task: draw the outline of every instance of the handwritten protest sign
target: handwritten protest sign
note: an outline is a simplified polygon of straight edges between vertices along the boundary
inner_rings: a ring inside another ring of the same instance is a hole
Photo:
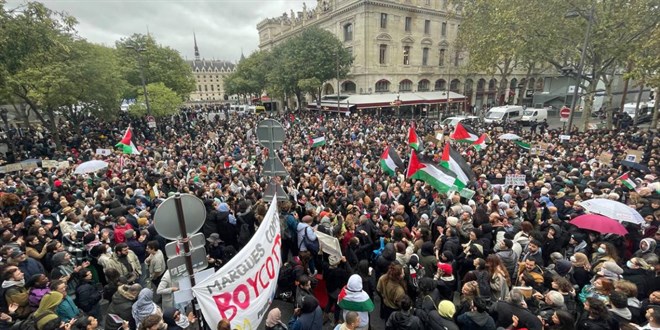
[[[60,163],[56,160],[43,160],[42,163],[42,167],[45,168],[57,168],[59,164]]]
[[[281,254],[281,246],[280,223],[276,203],[276,196],[274,196],[264,220],[251,240],[240,252],[212,276],[194,286],[193,290],[198,301],[207,324],[217,324],[223,318],[229,320],[233,326],[242,329],[256,329],[266,314],[271,303],[271,299],[275,294],[279,272],[282,263]]]
[[[508,174],[507,174],[505,178],[505,182],[504,184],[508,186],[526,186],[526,175]]]
[[[608,152],[604,152],[598,157],[598,161],[602,164],[607,165],[611,165],[613,157],[613,154]]]
[[[319,231],[317,231],[316,234],[319,240],[320,246],[322,251],[327,254],[336,256],[340,259],[342,256],[341,247],[338,239],[337,238],[326,234]]]
[[[20,164],[22,169],[28,171],[38,168],[37,163],[35,162],[30,162],[26,163],[22,163]]]
[[[5,165],[5,169],[7,173],[10,172],[14,172],[21,171],[22,169],[22,167],[20,163],[12,163],[14,164],[9,164]]]

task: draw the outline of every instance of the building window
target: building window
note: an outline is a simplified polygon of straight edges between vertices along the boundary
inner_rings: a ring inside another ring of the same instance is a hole
[[[440,49],[439,56],[439,66],[444,66],[445,60],[445,56],[446,50],[444,49]]]
[[[428,65],[429,48],[425,47],[424,49],[423,47],[422,65],[424,66]]]
[[[349,54],[352,59],[353,57],[353,47],[347,47],[346,49]]]
[[[405,27],[405,32],[411,32],[412,28],[412,18],[410,17],[405,17],[405,24],[404,29]]]
[[[214,85],[210,85],[211,92],[212,91],[214,91]]]
[[[410,46],[404,46],[403,59],[403,64],[405,65],[409,65],[410,63],[409,59],[410,55]]]
[[[458,51],[456,51],[455,56],[454,62],[454,66],[458,67],[459,65],[460,56],[459,58],[460,52]]]
[[[198,91],[201,92],[201,85],[196,86],[198,87]]]
[[[353,27],[351,23],[349,23],[343,26],[345,27],[343,28],[344,32],[344,40],[345,42],[352,41],[353,37]]]
[[[208,89],[207,85],[204,85],[204,91],[207,92],[208,90]]]
[[[387,46],[386,44],[381,44],[379,47],[379,64],[386,64]]]
[[[429,86],[430,84],[428,80],[424,79],[425,80],[421,80],[418,84],[418,86],[417,90],[421,92],[428,91],[429,91]]]
[[[405,92],[412,91],[412,81],[405,79],[400,82],[399,89],[400,92]]]
[[[446,37],[447,33],[447,23],[445,22],[443,22],[441,28],[441,35],[442,37]]]
[[[430,30],[431,22],[430,20],[425,20],[424,30],[424,34],[430,34]]]
[[[380,28],[382,29],[386,29],[387,27],[387,22],[388,14],[384,13],[381,13],[380,20]]]
[[[342,83],[341,88],[342,86],[342,90],[341,91],[345,93],[355,93],[356,91],[356,85],[354,82],[350,81],[345,81],[347,82]]]
[[[375,86],[375,91],[378,92],[389,92],[390,82],[386,80],[381,80],[377,82]]]

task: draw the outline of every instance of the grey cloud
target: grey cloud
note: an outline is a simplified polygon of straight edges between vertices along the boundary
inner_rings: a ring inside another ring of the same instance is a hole
[[[303,0],[175,0],[42,0],[44,4],[52,10],[66,12],[77,18],[79,22],[77,29],[80,35],[92,42],[113,46],[116,40],[137,33],[145,33],[149,30],[159,43],[177,50],[186,58],[193,59],[193,31],[195,31],[201,55],[206,58],[211,58],[235,61],[240,58],[242,48],[245,56],[258,48],[258,34],[255,25],[264,18],[280,16],[284,12],[288,12],[292,9],[297,12],[302,8]],[[11,9],[25,2],[20,0],[8,0],[6,6]],[[316,0],[307,0],[307,7],[311,8],[316,4]]]

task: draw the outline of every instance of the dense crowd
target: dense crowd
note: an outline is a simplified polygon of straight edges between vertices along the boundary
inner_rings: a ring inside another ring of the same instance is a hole
[[[278,154],[290,176],[280,180],[289,200],[279,203],[285,263],[278,282],[278,298],[292,301],[295,309],[291,320],[283,320],[280,309],[271,309],[265,323],[267,329],[319,330],[328,322],[340,329],[368,329],[375,318],[381,318],[388,329],[660,329],[659,247],[660,185],[656,177],[660,138],[655,132],[629,129],[607,131],[573,132],[570,140],[560,142],[558,130],[527,130],[510,123],[505,129],[476,124],[475,129],[493,138],[481,152],[467,144],[451,143],[472,167],[476,177],[468,186],[476,194],[469,200],[457,194],[440,194],[424,182],[407,179],[402,168],[391,178],[379,167],[379,158],[387,144],[406,160],[410,154],[407,132],[411,120],[384,116],[294,112],[275,116],[285,126],[287,141],[281,150],[265,150],[256,140],[255,128],[261,116],[229,114],[196,107],[169,118],[159,118],[158,128],[149,129],[144,121],[123,117],[108,123],[89,118],[78,125],[60,121],[62,147],[58,149],[51,133],[37,128],[9,131],[14,153],[5,159],[9,163],[26,159],[69,160],[71,167],[5,173],[0,185],[2,213],[0,239],[1,275],[0,329],[187,329],[199,323],[188,307],[173,303],[173,293],[179,289],[167,270],[163,249],[167,241],[153,228],[153,213],[163,200],[177,192],[194,194],[203,200],[207,214],[202,230],[206,238],[209,265],[219,269],[247,243],[264,217],[267,207],[262,195],[269,178],[262,176],[263,163],[271,151]],[[599,198],[619,201],[636,209],[644,218],[644,224],[623,223],[629,234],[622,236],[578,229],[568,221],[585,213],[582,201]],[[451,130],[432,119],[417,119],[417,134],[428,138],[420,158],[437,164],[444,144],[435,134]],[[96,155],[96,148],[108,148],[119,141],[129,124],[140,155]],[[338,238],[343,257],[329,256],[318,251],[318,231]],[[107,160],[109,167],[93,174],[73,175],[75,165],[93,159]],[[536,147],[534,152],[495,138],[511,130]],[[642,151],[639,169],[621,166],[629,148]],[[504,186],[506,174],[526,174],[526,186]],[[633,190],[617,179],[626,172],[637,182]],[[327,145],[312,149],[309,139],[325,135]],[[599,157],[604,151],[612,154],[611,161],[603,162]],[[230,321],[224,320],[217,328],[231,329]]]

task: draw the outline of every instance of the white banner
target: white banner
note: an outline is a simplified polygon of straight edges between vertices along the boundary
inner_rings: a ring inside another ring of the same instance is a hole
[[[275,295],[281,262],[281,245],[280,222],[276,202],[276,196],[274,196],[264,220],[249,243],[233,258],[212,276],[194,286],[193,291],[201,307],[202,312],[207,324],[216,325],[221,319],[226,318],[231,322],[233,328],[248,330],[257,328],[265,316]]]
[[[96,155],[108,156],[112,154],[112,150],[111,149],[107,149],[97,148],[96,151]]]
[[[319,231],[317,231],[316,234],[320,244],[321,250],[325,253],[336,256],[340,259],[342,256],[341,247],[338,239],[337,238],[326,234]]]

